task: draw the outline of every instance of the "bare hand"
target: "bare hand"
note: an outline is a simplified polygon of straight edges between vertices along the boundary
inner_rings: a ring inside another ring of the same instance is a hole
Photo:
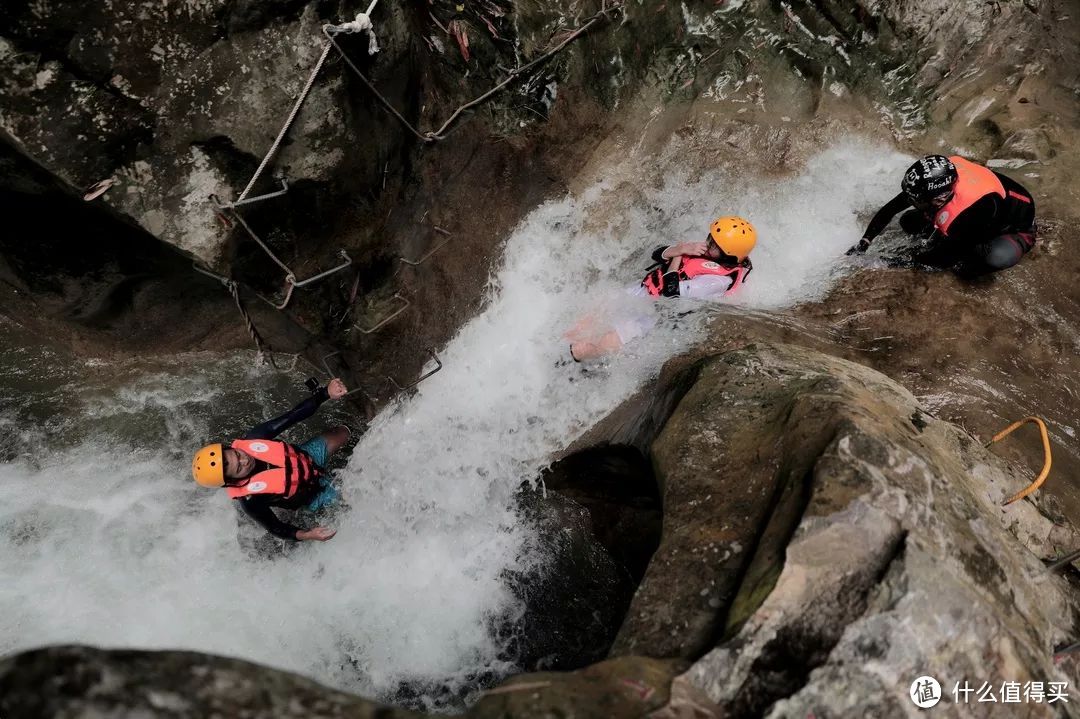
[[[703,242],[688,242],[678,244],[672,248],[671,252],[673,256],[689,256],[694,257],[703,256],[707,253],[708,249],[707,243]]]
[[[334,378],[328,383],[327,388],[328,395],[330,399],[337,399],[345,395],[348,391],[346,386],[340,378]]]
[[[325,527],[317,527],[309,530],[301,530],[296,533],[296,539],[300,541],[326,541],[335,536],[336,530]]]

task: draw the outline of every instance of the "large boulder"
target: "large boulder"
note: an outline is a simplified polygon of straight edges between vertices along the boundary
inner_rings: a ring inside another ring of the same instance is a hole
[[[178,719],[202,719],[210,717],[297,719],[405,719],[421,716],[409,711],[387,707],[323,686],[303,677],[238,660],[180,651],[112,651],[75,646],[47,648],[23,653],[0,662],[0,715],[14,719],[50,717],[54,719],[129,719],[135,717],[170,717]]]
[[[1001,502],[1028,481],[956,426],[934,419],[900,385],[860,365],[792,346],[753,346],[708,360],[654,444],[654,459],[664,498],[664,535],[622,629],[615,649],[655,656],[703,656],[676,683],[706,693],[717,715],[866,716],[868,711],[893,716],[915,710],[907,695],[912,682],[923,674],[937,677],[945,691],[943,705],[953,715],[966,716],[985,708],[952,704],[954,684],[992,682],[1000,699],[1002,681],[1076,682],[1076,664],[1054,662],[1055,647],[1073,637],[1077,595],[1064,579],[1046,572],[1042,559],[1080,542],[1073,526],[1053,524],[1026,501],[1002,509]],[[1058,707],[1041,704],[1029,709],[1051,715]]]
[[[25,652],[0,661],[0,715],[10,719],[130,719],[136,717],[182,719],[225,717],[232,719],[416,719],[429,715],[383,705],[323,686],[298,675],[239,660],[181,651],[106,650],[75,646],[60,646]],[[670,704],[668,689],[680,666],[674,662],[631,657],[604,661],[575,672],[525,674],[483,694],[465,716],[471,719],[566,716],[588,719],[641,716]]]

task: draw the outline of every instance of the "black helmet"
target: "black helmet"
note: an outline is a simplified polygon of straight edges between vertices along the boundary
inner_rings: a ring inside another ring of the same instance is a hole
[[[917,204],[925,204],[942,195],[952,192],[958,178],[957,170],[954,164],[947,157],[940,155],[929,155],[914,163],[905,174],[901,185],[903,192]]]

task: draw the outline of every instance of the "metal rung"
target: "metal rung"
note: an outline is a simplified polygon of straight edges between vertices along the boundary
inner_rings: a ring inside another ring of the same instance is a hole
[[[332,357],[341,354],[341,351],[335,351],[323,356],[321,359],[322,368],[318,367],[312,362],[304,358],[305,361],[318,372],[324,373],[326,380],[330,380],[335,376],[329,367],[328,360]],[[371,396],[367,394],[359,384],[356,389],[348,391],[342,398],[347,397],[353,394],[360,393],[371,402],[374,402]]]
[[[1078,559],[1080,559],[1080,549],[1069,553],[1058,559],[1057,559],[1047,566],[1047,571],[1052,573],[1060,570],[1068,566]]]
[[[300,355],[301,360],[318,375],[323,376],[327,379],[332,378],[332,376],[327,367],[326,362],[327,358],[335,354],[339,354],[339,352],[335,352],[323,358],[322,366],[320,366],[305,357],[307,356]]]
[[[272,307],[276,310],[281,311],[290,303],[296,285],[292,280],[291,275],[286,278],[286,283],[287,289],[284,298],[280,304],[265,296],[260,293],[252,291],[256,296],[264,302]]]
[[[405,386],[401,386],[393,377],[387,376],[387,378],[397,390],[404,391],[416,386],[421,382],[438,372],[443,368],[442,362],[434,351],[429,349],[427,352],[436,363],[436,367],[432,370],[422,375],[415,381]]]
[[[440,231],[446,235],[446,239],[437,244],[421,257],[416,260],[408,260],[403,257],[399,257],[399,260],[405,264],[412,266],[419,266],[445,245],[449,243],[453,236],[448,232],[441,228],[435,227],[436,231]]]
[[[343,263],[329,270],[302,281],[298,281],[292,280],[292,284],[296,287],[302,287],[309,284],[324,278],[348,267],[353,263],[348,254],[343,250],[339,250],[339,255],[344,259]]]
[[[345,260],[342,264],[304,280],[297,280],[294,273],[253,230],[235,208],[230,208],[231,215],[270,258],[277,265],[285,272],[287,288],[284,298],[280,304],[261,295],[257,296],[276,310],[282,311],[290,303],[294,289],[313,283],[348,267],[352,264],[352,260],[344,250],[339,250],[339,254]],[[219,215],[228,219],[223,210],[224,206],[216,195],[209,195],[210,200],[218,209]]]
[[[276,353],[271,351],[267,351],[263,353],[267,356],[268,360],[273,368],[278,371],[291,373],[296,370],[300,357],[298,353]],[[275,355],[282,355],[287,356],[290,354],[292,355],[292,363],[287,367],[283,367],[278,365],[274,358]]]
[[[236,202],[225,203],[221,203],[215,197],[214,201],[220,209],[232,209],[240,206],[254,203],[282,196],[288,192],[289,187],[286,178],[280,178],[282,188],[281,190],[266,194],[241,200]]]
[[[364,334],[369,334],[373,333],[402,313],[406,309],[410,306],[411,302],[407,298],[403,297],[398,293],[394,293],[393,298],[405,303],[398,308],[398,309],[369,329],[362,328],[357,324],[352,325],[357,329]]]

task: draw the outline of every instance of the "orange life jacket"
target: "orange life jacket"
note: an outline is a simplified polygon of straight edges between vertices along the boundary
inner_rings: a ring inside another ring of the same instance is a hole
[[[965,210],[987,195],[995,194],[1004,199],[1007,195],[1006,190],[998,177],[989,169],[958,156],[953,156],[949,158],[956,167],[958,176],[953,195],[949,202],[934,214],[934,226],[947,237],[949,228],[955,219]]]
[[[687,280],[706,275],[725,276],[732,277],[732,286],[724,293],[724,297],[732,294],[743,283],[752,266],[747,260],[737,265],[723,265],[704,257],[689,257],[683,259],[678,274],[679,280]],[[652,297],[660,297],[663,293],[663,273],[655,271],[649,273],[641,283]]]
[[[231,443],[232,448],[246,453],[274,467],[257,473],[241,486],[231,486],[227,488],[230,498],[237,499],[252,495],[280,495],[286,499],[292,497],[303,487],[316,480],[322,472],[308,455],[285,442],[266,440],[236,440]]]

